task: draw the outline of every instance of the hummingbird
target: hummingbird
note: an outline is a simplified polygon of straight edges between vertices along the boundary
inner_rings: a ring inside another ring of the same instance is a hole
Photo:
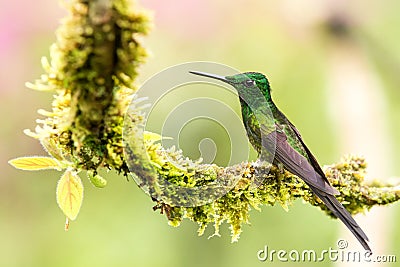
[[[273,161],[277,166],[283,166],[286,170],[300,178],[306,183],[315,195],[319,197],[335,217],[339,218],[352,233],[366,250],[371,251],[367,242],[368,238],[362,229],[345,208],[334,196],[340,193],[334,188],[330,184],[317,160],[306,145],[302,137],[297,129],[281,111],[277,107],[271,97],[271,88],[268,80],[264,74],[256,72],[247,72],[229,76],[223,76],[195,71],[190,71],[190,73],[219,80],[232,86],[237,91],[241,107],[242,118],[250,143],[259,154],[264,150],[268,150],[275,149]],[[265,111],[269,110],[270,117]]]

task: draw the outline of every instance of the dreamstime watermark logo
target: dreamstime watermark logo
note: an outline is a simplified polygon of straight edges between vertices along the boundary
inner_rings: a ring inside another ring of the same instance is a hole
[[[323,261],[339,262],[397,262],[397,258],[396,255],[376,255],[369,251],[360,251],[348,250],[348,240],[338,239],[336,248],[328,247],[330,248],[318,251],[314,249],[301,250],[280,250],[270,249],[266,244],[262,250],[257,251],[257,257],[259,261],[266,262],[277,262],[275,261],[284,262],[325,262]]]
[[[183,150],[183,154],[194,160],[201,157],[205,164],[216,163],[220,166],[231,166],[243,162],[250,161],[250,149],[246,132],[242,124],[240,109],[235,111],[233,107],[239,107],[238,92],[231,86],[217,79],[193,75],[188,71],[199,71],[224,76],[239,75],[239,71],[225,65],[211,62],[190,62],[168,68],[158,73],[146,81],[136,93],[136,100],[133,100],[125,117],[124,126],[132,125],[130,112],[137,112],[137,99],[146,99],[141,110],[145,115],[145,123],[142,127],[141,132],[148,131],[158,133],[164,136],[172,138],[162,140],[163,147],[168,148],[173,146]],[[227,179],[218,179],[211,184],[204,184],[200,186],[190,187],[181,186],[162,180],[162,188],[147,188],[153,178],[139,174],[133,176],[137,183],[146,193],[163,191],[154,197],[162,195],[162,199],[157,199],[174,206],[183,206],[190,207],[203,205],[211,202],[221,197],[231,190],[242,176],[241,173]],[[261,101],[255,103],[254,98],[266,101],[259,88],[251,88],[250,97],[241,96],[241,102],[245,101],[252,110],[257,109],[256,119],[261,122],[268,118],[274,120],[267,104]],[[144,147],[142,138],[133,139],[123,134],[125,152],[132,147]],[[263,159],[263,162],[271,163],[273,159],[275,144],[268,140],[269,151],[262,149],[259,157]],[[128,159],[127,164],[133,174],[137,171],[136,162]],[[261,132],[261,142],[265,144],[266,137],[264,132]],[[171,162],[179,168],[179,164],[171,158]],[[254,181],[254,186],[259,185],[261,181]],[[163,179],[160,175],[157,179]],[[124,133],[129,132],[124,129]]]

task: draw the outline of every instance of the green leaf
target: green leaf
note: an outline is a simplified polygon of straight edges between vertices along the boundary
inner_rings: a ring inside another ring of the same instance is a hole
[[[82,182],[78,174],[70,169],[67,169],[58,182],[56,191],[57,195],[57,202],[60,208],[67,217],[71,220],[75,220],[79,212],[83,199],[83,187]]]
[[[8,161],[9,164],[18,169],[24,170],[28,170],[32,171],[39,170],[52,169],[61,170],[60,162],[57,160],[53,158],[49,157],[22,157],[14,159]]]
[[[101,176],[97,174],[94,174],[94,171],[90,170],[87,173],[87,175],[90,181],[95,187],[100,188],[104,188],[107,184],[107,180],[106,180]]]

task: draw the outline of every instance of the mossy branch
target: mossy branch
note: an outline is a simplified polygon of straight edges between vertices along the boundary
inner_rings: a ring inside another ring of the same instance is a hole
[[[231,224],[232,240],[237,240],[243,223],[248,223],[250,208],[259,209],[261,205],[274,205],[278,202],[285,210],[295,199],[300,198],[329,213],[321,202],[300,179],[267,163],[257,162],[244,163],[225,168],[183,158],[181,151],[165,149],[151,137],[143,137],[144,115],[139,107],[130,109],[124,126],[124,116],[130,103],[135,97],[136,88],[133,83],[137,74],[137,68],[147,54],[138,41],[139,36],[147,33],[149,19],[141,13],[132,11],[126,0],[73,0],[67,5],[70,13],[57,32],[57,41],[51,48],[50,61],[43,59],[42,64],[46,72],[37,82],[27,86],[42,91],[56,91],[51,111],[38,110],[46,118],[39,121],[34,132],[26,130],[27,134],[39,140],[51,157],[18,158],[9,162],[16,167],[28,170],[50,169],[65,170],[56,192],[64,198],[73,199],[69,191],[62,189],[73,187],[82,200],[83,186],[77,173],[86,170],[88,177],[96,187],[104,187],[107,181],[97,173],[99,168],[113,169],[126,176],[131,173],[142,181],[141,185],[158,204],[153,208],[165,213],[171,225],[177,226],[185,217],[200,224],[199,235],[209,223],[213,223],[217,234],[220,224],[225,221]],[[363,212],[375,205],[384,205],[397,201],[400,196],[399,186],[364,182],[366,164],[363,158],[349,156],[338,163],[325,168],[326,175],[333,185],[341,194],[338,198],[351,213]],[[171,184],[185,189],[206,185],[214,185],[219,181],[225,181],[230,190],[224,195],[202,205],[189,205],[173,206],[170,195],[165,194]],[[81,203],[58,204],[69,219],[75,219]],[[125,143],[122,137],[123,129],[128,135]],[[258,187],[251,186],[253,182],[262,180]]]
[[[286,211],[294,200],[299,198],[313,205],[318,207],[329,215],[333,217],[331,213],[320,199],[314,195],[307,185],[300,179],[294,175],[277,167],[266,163],[254,162],[245,163],[225,168],[214,165],[200,164],[183,157],[180,151],[172,149],[165,149],[159,144],[152,144],[147,146],[148,153],[151,157],[151,161],[156,163],[161,179],[175,181],[183,186],[198,186],[206,181],[210,182],[228,177],[232,177],[232,173],[240,173],[241,177],[236,180],[236,185],[226,194],[220,198],[208,204],[196,207],[174,207],[161,202],[156,205],[154,209],[160,209],[167,217],[171,225],[178,226],[183,219],[187,218],[199,224],[199,235],[203,234],[206,226],[210,223],[214,225],[217,236],[220,224],[225,221],[231,225],[232,241],[237,241],[241,232],[243,223],[249,223],[249,213],[251,208],[259,210],[262,205],[273,206],[278,202]],[[364,158],[355,156],[346,156],[338,163],[324,167],[325,173],[329,181],[340,193],[337,197],[351,214],[362,213],[377,205],[385,205],[398,201],[400,197],[400,179],[394,184],[385,184],[376,180],[371,182],[364,181],[367,165]],[[261,185],[255,188],[251,186],[255,180],[262,181]],[[210,168],[215,170],[216,176],[210,176]],[[175,172],[177,163],[180,167],[180,172]],[[176,161],[170,162],[171,157]],[[184,166],[191,166],[186,170]]]

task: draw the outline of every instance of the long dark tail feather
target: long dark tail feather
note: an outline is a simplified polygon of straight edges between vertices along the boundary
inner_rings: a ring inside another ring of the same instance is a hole
[[[267,145],[272,139],[272,144],[276,144],[275,149],[275,158],[277,161],[282,163],[287,170],[301,178],[312,190],[325,204],[329,210],[331,210],[334,215],[341,220],[359,241],[365,249],[371,251],[370,247],[367,243],[368,239],[366,235],[351,215],[334,196],[338,192],[332,187],[331,187],[322,170],[314,157],[302,141],[300,136],[298,133],[298,137],[302,143],[303,147],[306,149],[308,156],[312,159],[311,163],[302,155],[297,152],[287,141],[287,136],[282,132],[276,131],[266,136]],[[277,143],[273,143],[274,139]]]
[[[332,195],[330,195],[314,187],[310,186],[312,190],[325,204],[332,213],[343,222],[358,240],[365,249],[371,251],[371,250],[367,242],[368,238],[361,228],[357,223],[352,217],[351,215],[337,199]]]

